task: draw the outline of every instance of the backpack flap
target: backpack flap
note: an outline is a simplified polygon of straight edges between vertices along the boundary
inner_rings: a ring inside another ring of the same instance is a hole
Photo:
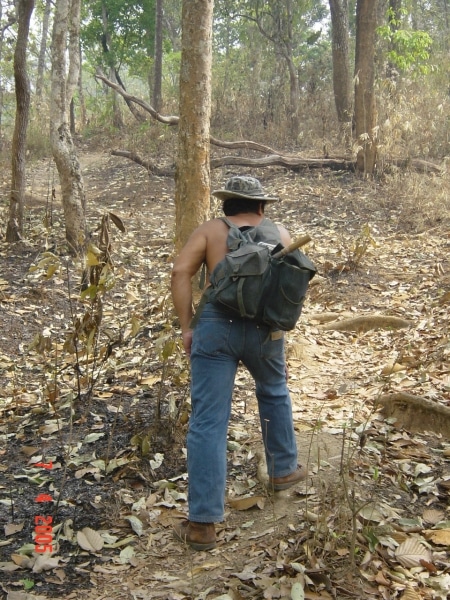
[[[236,250],[226,255],[213,271],[210,278],[211,286],[208,291],[209,301],[213,302],[238,313],[241,317],[255,318],[259,304],[259,289],[262,284],[263,277],[269,265],[270,257],[269,248],[253,243],[246,243]]]

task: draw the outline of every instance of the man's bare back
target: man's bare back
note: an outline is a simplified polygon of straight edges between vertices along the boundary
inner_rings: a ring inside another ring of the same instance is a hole
[[[212,272],[217,264],[224,258],[227,252],[227,240],[229,228],[221,219],[213,219],[204,223],[194,231],[176,259],[172,273],[172,293],[175,309],[179,317],[183,334],[190,332],[190,325],[192,318],[192,304],[191,279],[205,262],[208,273]],[[258,226],[264,218],[264,214],[261,210],[259,213],[240,213],[227,218],[239,227],[248,226]],[[288,245],[291,241],[289,233],[283,226],[277,225],[280,231],[281,241],[284,246]]]

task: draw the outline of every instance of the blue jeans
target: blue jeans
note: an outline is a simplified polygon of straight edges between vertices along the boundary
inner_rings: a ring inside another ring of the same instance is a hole
[[[226,460],[227,434],[235,376],[240,361],[246,366],[255,381],[262,435],[265,449],[268,470],[270,477],[284,477],[297,469],[297,449],[292,417],[291,402],[285,376],[284,335],[280,332],[274,332],[268,327],[227,314],[211,304],[207,303],[194,330],[191,354],[191,394],[192,410],[187,438],[187,458],[189,482],[189,520],[196,522],[219,522],[223,520],[225,496],[227,464]]]

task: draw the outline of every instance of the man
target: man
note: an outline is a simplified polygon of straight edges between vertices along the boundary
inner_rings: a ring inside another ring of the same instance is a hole
[[[297,464],[297,450],[292,418],[291,402],[287,387],[283,332],[272,330],[267,326],[235,316],[208,302],[204,305],[196,325],[192,330],[192,295],[191,280],[204,262],[210,274],[227,253],[228,226],[219,218],[204,223],[194,231],[174,263],[171,288],[174,306],[180,322],[184,348],[191,361],[191,396],[192,410],[187,438],[189,489],[189,519],[175,526],[175,536],[197,550],[209,550],[216,546],[215,523],[223,521],[226,481],[226,459],[227,429],[230,416],[233,387],[238,364],[242,362],[255,380],[262,434],[265,448],[270,488],[276,491],[286,489],[307,477],[306,469]],[[230,221],[244,230],[262,224],[266,203],[277,201],[274,197],[266,196],[259,181],[253,177],[235,176],[228,180],[224,189],[212,193],[223,201],[223,211]],[[266,240],[274,245],[280,242],[285,246],[292,241],[285,227],[277,225],[274,229],[276,239]]]

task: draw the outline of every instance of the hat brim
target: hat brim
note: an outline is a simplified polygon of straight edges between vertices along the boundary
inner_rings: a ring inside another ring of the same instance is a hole
[[[275,197],[265,196],[253,196],[233,191],[227,190],[217,190],[212,192],[212,195],[222,200],[233,198],[247,199],[250,200],[270,202],[278,202],[279,198]]]

